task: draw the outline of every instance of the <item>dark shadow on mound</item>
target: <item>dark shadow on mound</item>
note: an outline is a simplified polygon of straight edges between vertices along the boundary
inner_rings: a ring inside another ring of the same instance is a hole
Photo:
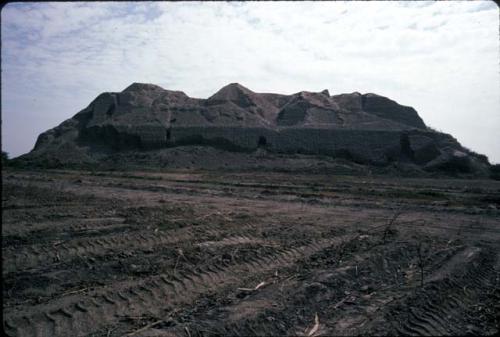
[[[253,149],[239,146],[222,137],[218,137],[207,139],[200,135],[194,135],[192,136],[188,136],[180,139],[168,147],[171,147],[187,145],[192,145],[211,146],[220,149],[233,152],[246,152],[248,153],[253,151]]]
[[[267,141],[266,137],[262,136],[260,136],[258,140],[258,142],[257,146],[260,147],[266,147],[267,145]]]
[[[125,133],[118,132],[113,126],[107,125],[105,126],[94,126],[81,130],[79,136],[78,141],[79,145],[91,146],[90,147],[92,151],[103,152],[130,150],[138,149],[139,150],[144,150],[144,147],[139,136]]]

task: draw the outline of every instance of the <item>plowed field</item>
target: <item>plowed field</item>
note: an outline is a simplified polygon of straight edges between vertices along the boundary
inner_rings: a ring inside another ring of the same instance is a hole
[[[261,173],[162,172],[12,171],[2,171],[2,220],[3,326],[8,336],[217,336],[282,335],[305,336],[340,335],[492,335],[500,333],[500,182],[444,179],[440,180]]]

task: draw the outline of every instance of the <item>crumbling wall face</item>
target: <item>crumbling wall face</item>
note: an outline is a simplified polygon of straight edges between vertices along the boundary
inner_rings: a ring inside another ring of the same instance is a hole
[[[306,153],[321,154],[346,157],[361,162],[369,162],[384,163],[396,159],[400,151],[399,132],[383,131],[368,131],[354,130],[332,129],[286,129],[280,131],[279,141],[275,149],[278,151],[289,152],[298,151]]]
[[[441,154],[435,145],[436,143],[432,138],[422,134],[413,134],[408,136],[409,142],[409,146],[411,150],[413,159],[416,163],[421,164],[426,163],[434,159]]]
[[[132,127],[127,132],[138,136],[140,140],[141,146],[145,150],[158,148],[167,146],[167,128],[160,124],[144,124]]]
[[[118,151],[125,150],[142,149],[141,141],[139,136],[128,131],[128,129],[119,125],[103,125],[101,126],[93,126],[81,130],[78,136],[78,142],[89,146],[98,151]]]
[[[425,129],[425,125],[423,121],[419,116],[415,109],[411,107],[403,106],[385,97],[375,95],[367,94],[362,96],[362,102],[363,110],[380,117],[396,121],[408,125],[418,128]]]
[[[278,138],[276,132],[270,129],[262,128],[230,127],[171,127],[171,136],[169,144],[173,145],[186,144],[207,144],[207,141],[213,145],[220,145],[227,148],[234,146],[234,149],[249,150],[255,150],[263,140],[259,137],[264,137],[266,145],[271,150]]]
[[[114,112],[117,105],[116,96],[110,93],[103,93],[96,98],[92,104],[93,106],[93,111],[91,119],[88,125],[90,127],[100,125],[107,122],[109,118]]]
[[[176,127],[171,129],[171,145],[190,144],[209,144],[227,147],[234,145],[235,149],[254,150],[258,147],[264,147],[270,151],[290,153],[318,154],[347,157],[360,162],[373,162],[382,164],[397,159],[401,150],[400,143],[400,132],[390,131],[372,131],[329,129],[313,129],[289,128],[278,130],[262,128],[216,127]]]

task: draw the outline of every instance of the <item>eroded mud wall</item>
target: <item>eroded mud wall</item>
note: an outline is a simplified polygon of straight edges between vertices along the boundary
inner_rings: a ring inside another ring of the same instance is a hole
[[[289,128],[278,130],[259,128],[215,127],[177,127],[171,129],[170,145],[193,144],[205,144],[218,145],[222,147],[253,151],[259,147],[264,147],[270,151],[290,153],[322,154],[327,155],[348,157],[360,161],[385,162],[397,159],[401,150],[400,139],[400,132],[388,131],[378,131],[331,129],[309,129]]]

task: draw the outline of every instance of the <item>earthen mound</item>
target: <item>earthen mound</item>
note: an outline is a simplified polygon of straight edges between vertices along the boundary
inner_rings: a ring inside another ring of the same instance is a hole
[[[204,146],[215,147],[226,151],[252,153],[258,150],[274,155],[297,154],[347,159],[359,164],[382,166],[397,164],[412,165],[419,170],[487,174],[489,164],[486,157],[463,148],[452,136],[429,129],[414,109],[379,95],[358,93],[330,95],[328,91],[316,92],[303,91],[289,95],[270,93],[257,93],[237,83],[232,83],[224,87],[207,99],[192,98],[180,91],[171,91],[152,84],[134,83],[121,92],[101,94],[84,109],[58,126],[41,134],[38,138],[33,151],[20,157],[21,161],[29,162],[54,161],[61,164],[80,163],[97,163],[119,153],[154,151],[181,146]]]

